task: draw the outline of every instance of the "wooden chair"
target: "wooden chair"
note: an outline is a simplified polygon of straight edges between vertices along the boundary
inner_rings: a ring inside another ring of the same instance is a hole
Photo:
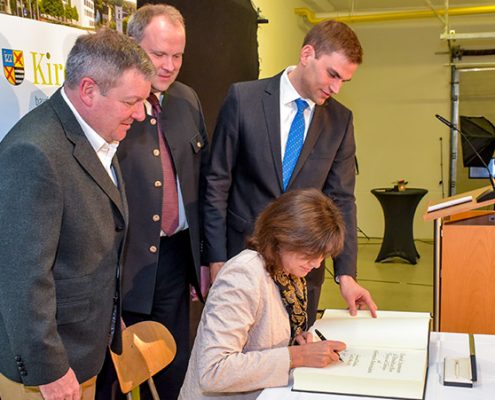
[[[127,399],[132,399],[131,391],[147,380],[154,400],[160,400],[153,381],[152,376],[170,364],[174,358],[176,353],[176,344],[173,337],[167,328],[158,322],[150,321],[145,321],[137,323],[126,328],[122,331],[123,349],[122,354],[118,355],[112,352],[111,357],[116,370],[120,386],[122,392],[127,394]]]

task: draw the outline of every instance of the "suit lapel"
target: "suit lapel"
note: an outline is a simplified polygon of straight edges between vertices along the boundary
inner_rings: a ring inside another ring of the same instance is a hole
[[[112,160],[112,166],[116,176],[118,185],[118,189],[122,206],[119,208],[124,218],[125,224],[128,225],[128,217],[129,219],[128,210],[128,206],[127,202],[126,193],[125,183],[123,177],[118,160],[117,156],[115,154]]]
[[[182,170],[182,163],[178,160],[180,156],[180,149],[184,148],[183,141],[186,139],[182,136],[190,132],[190,128],[184,126],[183,121],[180,117],[181,112],[177,105],[177,100],[174,101],[174,96],[167,92],[163,92],[162,106],[162,110],[159,117],[163,134],[165,138],[165,142],[168,148],[176,176],[179,180],[179,182],[182,182],[183,171]],[[183,172],[187,175],[188,171]]]
[[[68,139],[74,146],[73,155],[77,160],[81,166],[93,179],[98,185],[108,196],[117,207],[125,219],[127,212],[121,195],[98,158],[97,154],[91,146],[75,117],[60,93],[60,88],[49,100],[60,120],[64,129]],[[122,182],[121,174],[118,182]]]
[[[280,132],[280,78],[281,74],[279,74],[269,80],[262,100],[265,121],[270,143],[272,156],[276,172],[279,189],[283,192],[282,171],[281,151]]]
[[[120,251],[120,260],[117,272],[117,280],[116,285],[119,301],[116,302],[116,321],[114,334],[111,346],[112,351],[118,354],[122,354],[122,338],[121,325],[120,321],[122,316],[122,300],[121,296],[122,290],[122,269],[123,265],[122,261],[124,256],[124,246],[121,246]],[[125,228],[129,226],[129,216],[127,200],[125,192],[125,184],[118,160],[117,155],[114,155],[112,162],[112,166],[116,176],[120,198],[122,202],[122,207],[119,208],[123,216]],[[126,243],[127,229],[124,233],[124,238],[122,243]]]
[[[174,107],[173,101],[171,101],[171,95],[167,92],[163,92],[163,98],[161,103],[162,109],[160,116],[160,121],[162,130],[164,135],[173,161],[175,162],[173,155],[173,149],[175,144],[174,140],[175,138],[173,132],[184,132],[185,130],[183,126],[181,126],[182,122],[180,118],[177,118],[177,111]]]

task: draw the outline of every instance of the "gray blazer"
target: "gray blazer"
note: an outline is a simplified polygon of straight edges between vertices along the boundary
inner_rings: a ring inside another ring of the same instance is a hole
[[[114,296],[118,296],[117,276],[127,223],[126,204],[119,167],[114,158],[114,168],[120,183],[120,193],[105,170],[59,90],[47,101],[21,119],[12,129],[0,144],[0,373],[12,380],[35,386],[51,382],[63,376],[71,366],[81,383],[97,374],[101,369],[109,339]],[[113,342],[120,337],[117,331]]]
[[[245,239],[253,230],[255,219],[268,203],[283,194],[280,131],[280,74],[272,78],[235,84],[230,89],[220,113],[212,142],[210,163],[207,178],[204,219],[205,223],[205,249],[208,262],[225,261],[245,248]],[[300,188],[317,188],[330,197],[342,211],[346,226],[345,249],[334,261],[335,275],[345,274],[355,276],[357,251],[356,224],[356,212],[354,192],[355,180],[355,143],[351,111],[335,100],[331,98],[325,105],[316,107],[299,159],[288,186],[288,190]],[[313,276],[312,282],[318,284],[323,282],[324,268],[314,269],[309,276]]]

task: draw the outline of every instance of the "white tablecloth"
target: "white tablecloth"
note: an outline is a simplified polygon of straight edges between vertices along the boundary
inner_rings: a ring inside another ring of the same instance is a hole
[[[467,334],[446,333],[432,332],[430,338],[429,368],[425,400],[495,400],[495,335],[475,335],[478,380],[473,388],[443,386],[442,381],[443,363],[444,357],[451,357],[458,358],[469,357],[469,343]],[[291,391],[291,384],[287,387],[266,389],[258,396],[257,400],[344,400],[354,399],[365,400],[376,400],[376,398],[325,394],[295,392]]]

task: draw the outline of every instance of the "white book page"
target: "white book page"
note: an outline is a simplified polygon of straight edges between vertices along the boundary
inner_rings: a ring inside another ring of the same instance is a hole
[[[340,393],[370,396],[397,397],[413,399],[421,399],[423,394],[427,363],[427,352],[418,350],[396,350],[373,348],[368,349],[360,348],[350,348],[340,353],[344,362],[333,364],[324,368],[295,368],[294,373],[294,389],[299,390],[332,393]]]
[[[350,316],[347,310],[326,310],[324,316],[315,322],[312,331],[316,328],[329,340],[336,340],[343,341],[349,347],[375,347],[409,349],[426,349],[428,345],[430,315],[426,313],[392,312],[378,312],[378,318],[372,318],[368,311],[359,311],[356,317]]]
[[[425,351],[417,350],[402,350],[375,348],[365,348],[351,347],[340,353],[343,362],[332,364],[326,368],[331,375],[338,376],[353,376],[374,379],[401,380],[409,380],[422,381],[425,375],[426,359],[426,355]]]
[[[358,310],[356,316],[351,316],[348,310],[342,309],[326,309],[321,319],[372,319],[370,312],[366,310]],[[425,312],[417,312],[395,311],[386,311],[378,310],[377,312],[378,318],[383,319],[389,318],[395,319],[399,318],[404,319],[413,319],[417,318],[422,319],[426,318],[431,317],[429,313]]]

